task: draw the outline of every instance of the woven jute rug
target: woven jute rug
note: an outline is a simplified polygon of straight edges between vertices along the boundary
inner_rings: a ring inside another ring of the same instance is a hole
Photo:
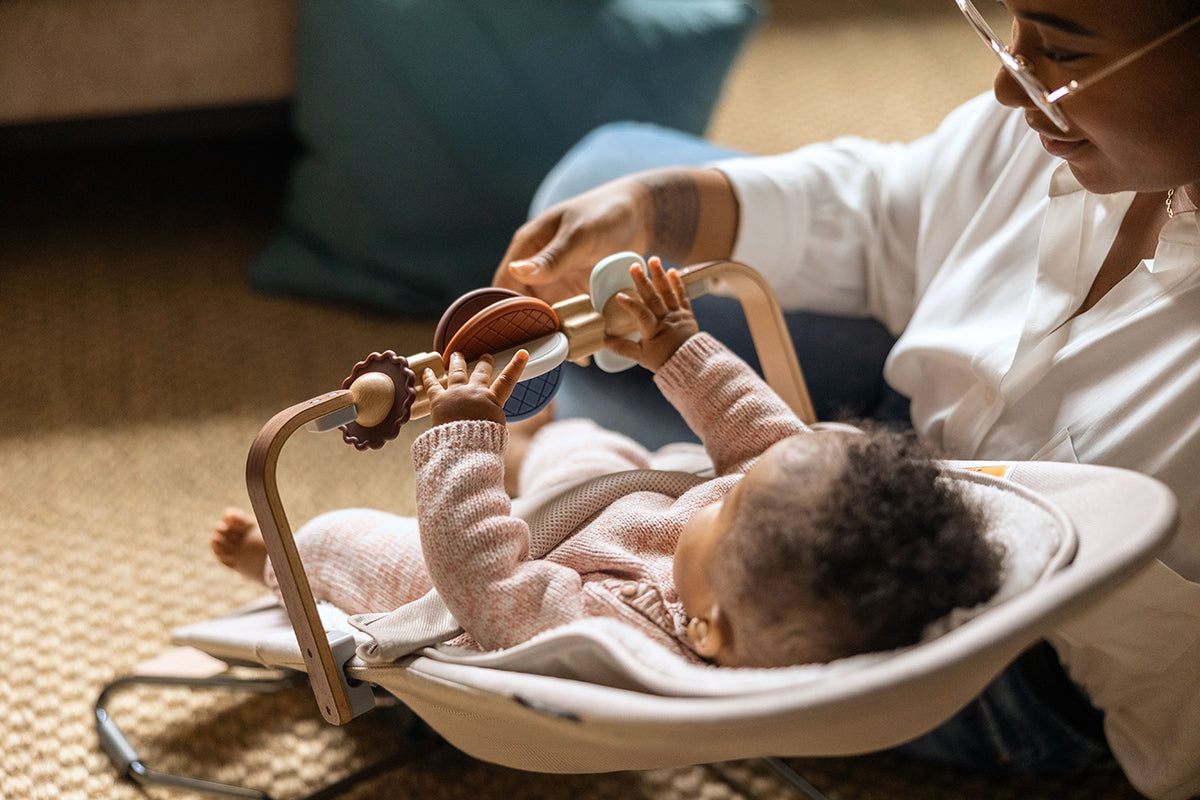
[[[176,797],[176,790],[140,789],[118,777],[97,744],[91,708],[104,684],[166,650],[171,628],[218,616],[262,593],[215,563],[207,549],[208,530],[226,504],[247,505],[243,474],[248,444],[272,413],[337,386],[355,362],[376,349],[412,353],[428,349],[434,320],[405,320],[251,291],[245,269],[275,224],[287,163],[276,140],[5,157],[0,188],[0,561],[0,795],[7,800]],[[924,134],[955,104],[989,87],[994,66],[947,0],[776,3],[774,18],[752,41],[728,83],[709,135],[724,144],[766,154],[846,133],[903,141]],[[110,710],[150,766],[298,797],[391,749],[406,721],[399,711],[369,715],[341,729],[324,725],[304,688],[262,697],[162,688],[137,688],[115,697]],[[349,796],[367,798],[784,798],[796,796],[759,761],[605,775],[551,776],[515,772],[443,749],[367,783]],[[951,770],[879,754],[791,762],[832,798],[1136,798],[1118,771],[1011,777]],[[321,511],[351,504],[412,511],[407,442],[422,428],[414,422],[394,445],[361,454],[326,436],[294,436],[280,462],[280,482],[290,516],[297,523]]]

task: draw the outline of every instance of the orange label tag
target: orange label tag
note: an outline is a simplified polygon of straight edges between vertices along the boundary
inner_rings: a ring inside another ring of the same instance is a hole
[[[1006,476],[1012,465],[991,465],[989,466],[965,467],[967,471],[979,472],[1002,478]]]

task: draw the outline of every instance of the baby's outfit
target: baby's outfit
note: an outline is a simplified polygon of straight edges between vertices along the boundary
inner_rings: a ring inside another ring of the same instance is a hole
[[[530,558],[530,522],[513,514],[513,503],[505,492],[503,460],[508,438],[506,426],[474,419],[439,425],[420,435],[413,444],[417,517],[413,519],[365,509],[343,509],[314,518],[295,537],[314,595],[352,614],[389,611],[421,597],[434,587],[466,634],[455,642],[490,650],[514,646],[548,629],[591,616],[618,617],[690,660],[699,660],[686,638],[686,616],[674,587],[672,557],[682,528],[696,511],[724,497],[765,450],[780,440],[809,430],[747,365],[709,335],[700,332],[689,339],[655,375],[656,384],[702,440],[717,476],[687,488],[652,473],[651,453],[632,440],[583,420],[555,421],[542,428],[531,441],[519,475],[520,496],[555,496],[599,475],[646,470],[626,476],[590,516],[559,514],[538,524],[562,529],[550,532],[559,543],[539,558]],[[277,585],[268,563],[267,584]]]

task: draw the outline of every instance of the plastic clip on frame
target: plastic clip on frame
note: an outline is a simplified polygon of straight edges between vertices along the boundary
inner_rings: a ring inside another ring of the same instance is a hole
[[[341,726],[374,706],[374,696],[368,685],[348,679],[344,666],[354,655],[354,638],[344,633],[326,634],[281,502],[276,479],[277,460],[285,443],[300,427],[329,417],[344,427],[389,425],[393,436],[403,422],[429,414],[423,387],[412,377],[430,366],[440,378],[444,371],[441,354],[421,353],[404,360],[389,353],[362,361],[346,387],[291,406],[270,418],[252,443],[247,463],[247,490],[276,573],[287,614],[297,637],[318,706],[326,721]],[[804,422],[815,422],[814,410],[777,299],[762,277],[750,267],[736,262],[723,261],[694,265],[679,272],[692,297],[707,293],[720,283],[740,301],[766,381]],[[606,337],[625,337],[636,332],[636,323],[606,293],[605,298],[581,295],[553,305],[560,332],[567,341],[566,358],[575,359],[602,352]],[[618,272],[641,258],[634,254],[617,254],[596,267],[611,274],[605,285],[620,287],[624,280]],[[386,380],[367,365],[372,362],[402,364],[403,370],[388,367]],[[397,375],[406,371],[409,386],[396,386]],[[523,341],[509,341],[508,346],[523,346]],[[408,407],[394,414],[398,402]]]

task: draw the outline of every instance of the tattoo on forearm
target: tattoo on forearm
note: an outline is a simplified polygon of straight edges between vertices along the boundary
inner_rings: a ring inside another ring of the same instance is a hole
[[[647,178],[641,181],[649,192],[653,217],[651,251],[672,260],[683,260],[692,250],[696,241],[700,212],[700,196],[699,187],[693,179],[685,175],[674,174]]]

